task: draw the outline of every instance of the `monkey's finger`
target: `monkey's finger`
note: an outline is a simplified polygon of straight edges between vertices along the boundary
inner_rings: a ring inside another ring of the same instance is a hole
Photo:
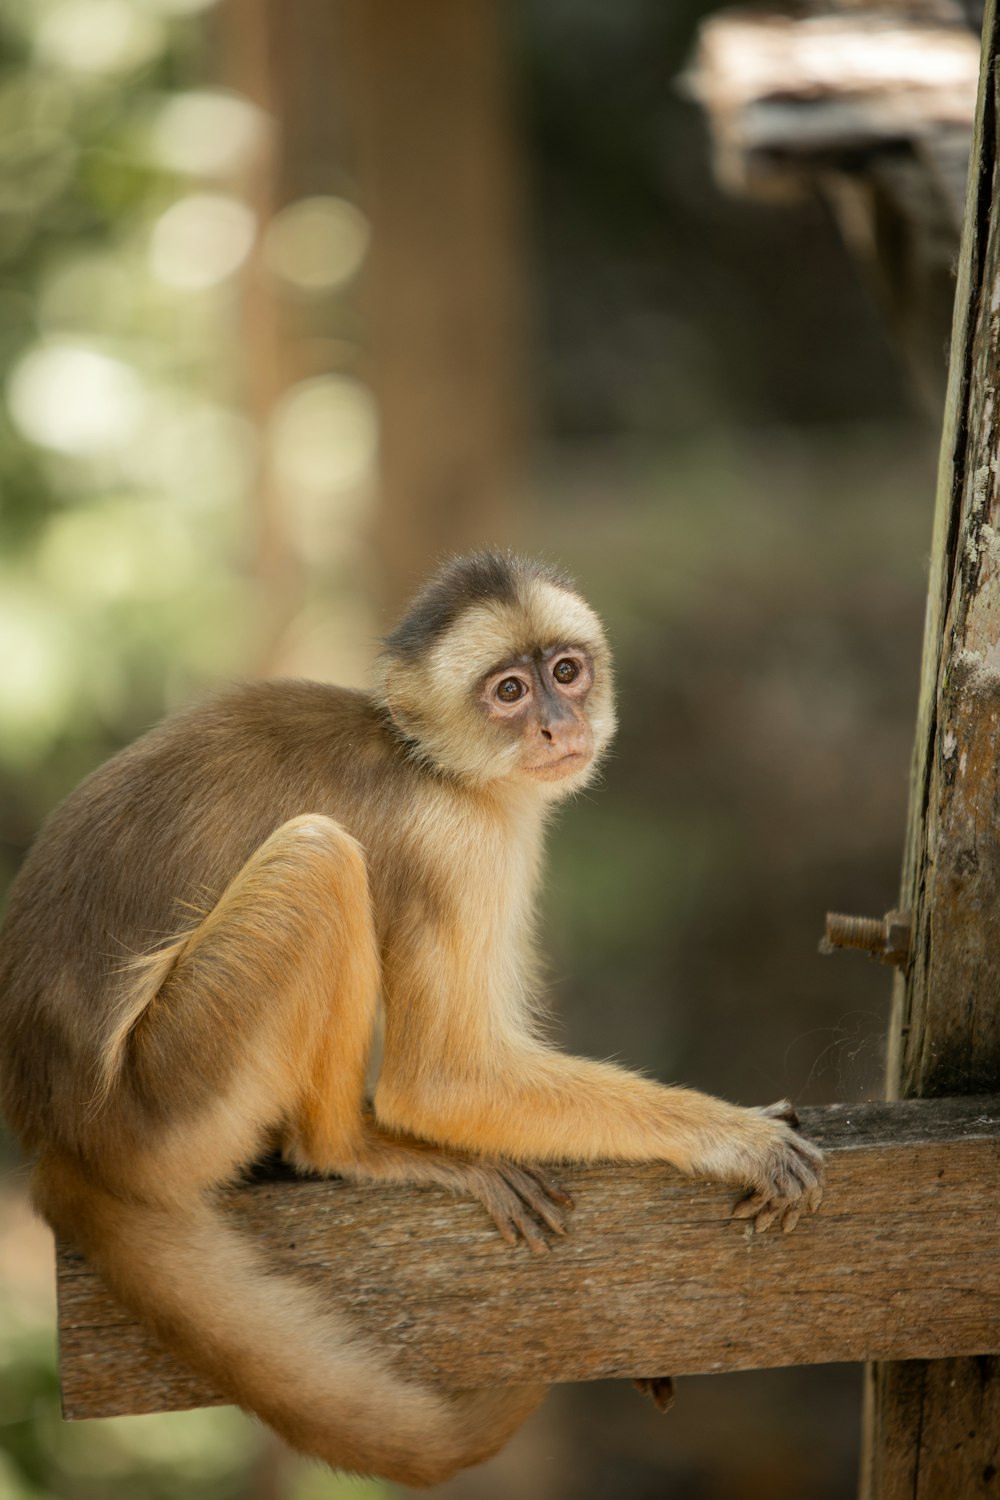
[[[476,1195],[493,1220],[503,1240],[510,1246],[515,1246],[523,1239],[534,1254],[547,1253],[549,1246],[543,1230],[507,1179],[506,1165],[491,1173],[489,1179],[479,1183]]]
[[[797,1203],[786,1209],[781,1220],[781,1228],[783,1233],[788,1233],[792,1232],[798,1223],[802,1212],[802,1203]]]
[[[532,1176],[520,1169],[503,1167],[503,1173],[511,1187],[525,1203],[553,1233],[561,1236],[567,1234],[567,1227],[561,1212],[554,1202],[538,1185]]]
[[[814,1191],[822,1191],[822,1186],[824,1175],[824,1164],[820,1161],[811,1160],[807,1162],[800,1162],[798,1172],[804,1194]]]
[[[794,1154],[800,1162],[806,1165],[814,1174],[821,1173],[823,1169],[824,1159],[821,1149],[806,1137],[799,1135],[793,1138],[790,1143]]]
[[[484,1204],[491,1218],[505,1244],[511,1247],[516,1246],[519,1242],[520,1236],[514,1222],[504,1211],[489,1204]]]
[[[784,1201],[778,1200],[763,1207],[753,1220],[753,1229],[755,1234],[763,1233],[785,1213],[787,1205]]]
[[[766,1191],[758,1190],[747,1197],[737,1202],[732,1209],[731,1216],[738,1219],[754,1218],[769,1200],[769,1195]]]
[[[782,1186],[784,1190],[783,1196],[789,1197],[804,1196],[819,1185],[822,1174],[816,1165],[805,1160],[793,1158],[785,1162]]]
[[[550,1246],[544,1234],[533,1218],[526,1212],[522,1210],[513,1210],[511,1217],[513,1225],[528,1246],[529,1250],[536,1255],[544,1255],[550,1253]]]
[[[521,1171],[536,1182],[546,1196],[553,1202],[563,1207],[571,1209],[575,1208],[575,1202],[570,1193],[562,1187],[560,1183],[539,1168],[533,1167],[521,1167]]]

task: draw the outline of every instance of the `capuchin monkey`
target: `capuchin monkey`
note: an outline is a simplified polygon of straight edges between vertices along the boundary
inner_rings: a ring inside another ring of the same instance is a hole
[[[427,1486],[495,1453],[542,1398],[544,1387],[432,1390],[398,1374],[389,1349],[375,1346],[292,1277],[277,1276],[217,1206],[216,1191],[276,1146],[297,1169],[367,1182],[437,1183],[473,1194],[507,1237],[543,1247],[546,1230],[560,1233],[567,1197],[535,1167],[543,1163],[656,1160],[749,1190],[736,1214],[787,1229],[820,1202],[821,1153],[796,1133],[790,1105],[746,1109],[552,1049],[537,1026],[533,914],[545,826],[555,805],[591,781],[615,731],[611,660],[600,621],[561,572],[514,556],[489,553],[453,560],[425,587],[383,646],[373,694],[295,680],[244,684],[165,722],[89,777],[48,820],[15,883],[0,945],[0,1064],[4,1110],[25,1148],[35,1159],[33,1201],[56,1231],[81,1248],[124,1304],[221,1393],[269,1423],[293,1446],[336,1467]],[[384,1003],[384,1056],[371,1109],[364,1086],[380,996]]]

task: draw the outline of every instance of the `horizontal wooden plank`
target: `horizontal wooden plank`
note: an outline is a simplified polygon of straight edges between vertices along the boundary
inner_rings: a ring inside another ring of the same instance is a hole
[[[731,1189],[686,1179],[662,1165],[570,1168],[561,1175],[577,1201],[570,1232],[546,1257],[504,1246],[478,1206],[435,1189],[360,1187],[337,1181],[257,1181],[227,1195],[228,1210],[271,1258],[321,1287],[371,1335],[397,1351],[401,1368],[418,1378],[467,1386],[540,1379],[556,1382],[612,1376],[654,1376],[836,1361],[924,1358],[1000,1351],[1000,1245],[997,1186],[1000,1161],[1000,1098],[839,1105],[802,1111],[804,1129],[829,1152],[826,1197],[820,1212],[790,1235],[749,1233],[744,1222],[730,1219]],[[78,1254],[58,1246],[58,1281],[64,1410],[70,1419],[213,1404],[221,1398],[153,1341],[116,1302]]]

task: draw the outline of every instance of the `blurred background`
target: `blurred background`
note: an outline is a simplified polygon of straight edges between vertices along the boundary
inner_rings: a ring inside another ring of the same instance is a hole
[[[826,908],[881,914],[896,902],[957,224],[936,225],[933,297],[921,301],[919,357],[901,329],[884,243],[902,243],[866,157],[828,177],[803,170],[761,200],[719,187],[695,56],[706,0],[294,0],[0,0],[0,882],[6,886],[44,814],[89,770],[169,711],[229,676],[306,675],[363,685],[379,633],[438,556],[475,544],[508,543],[568,565],[605,619],[619,660],[622,731],[603,783],[565,811],[555,832],[542,921],[558,1034],[567,1046],[746,1102],[855,1100],[880,1095],[890,982],[878,965],[816,956]],[[855,1492],[861,1370],[840,1366],[684,1380],[665,1419],[622,1382],[559,1388],[500,1458],[441,1490],[458,1497],[829,1500]],[[388,1484],[342,1480],[295,1459],[233,1409],[64,1425],[57,1412],[51,1243],[24,1206],[25,1170],[8,1139],[0,1163],[0,1500],[376,1500],[399,1494]],[[876,254],[860,252],[873,223],[883,236]]]

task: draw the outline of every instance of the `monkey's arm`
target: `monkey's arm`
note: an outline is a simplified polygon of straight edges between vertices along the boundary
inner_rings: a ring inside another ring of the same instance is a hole
[[[735,1210],[742,1216],[754,1217],[760,1230],[779,1218],[786,1229],[793,1227],[803,1209],[813,1211],[820,1201],[821,1153],[794,1130],[794,1113],[785,1102],[766,1109],[745,1109],[690,1089],[662,1086],[611,1064],[569,1057],[537,1043],[509,1041],[493,1055],[488,1073],[474,1066],[459,1068],[449,1048],[432,1068],[424,1057],[418,1074],[388,1052],[375,1103],[380,1120],[454,1148],[506,1156],[520,1161],[664,1160],[687,1172],[739,1184],[750,1189],[750,1197]]]

